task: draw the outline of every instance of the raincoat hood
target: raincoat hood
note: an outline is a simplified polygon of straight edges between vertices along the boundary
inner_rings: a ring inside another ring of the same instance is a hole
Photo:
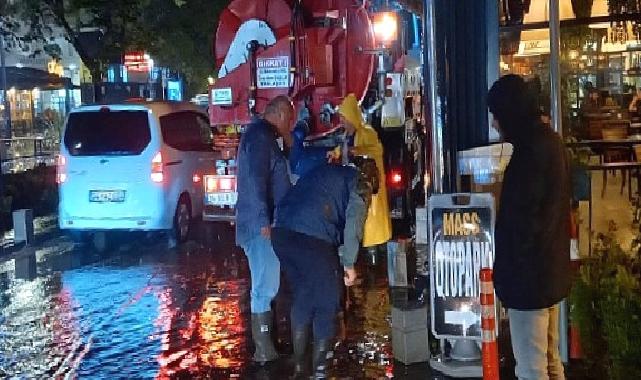
[[[340,105],[338,112],[348,121],[353,124],[356,130],[360,130],[364,128],[364,122],[357,99],[354,94],[348,94],[344,99]]]
[[[374,159],[379,173],[379,190],[377,194],[373,195],[364,228],[363,247],[371,247],[385,243],[391,238],[392,230],[387,194],[384,166],[383,152],[383,146],[376,131],[370,126],[365,123],[355,94],[348,94],[340,105],[338,112],[349,122],[354,125],[355,131],[352,153],[356,156],[363,156]]]

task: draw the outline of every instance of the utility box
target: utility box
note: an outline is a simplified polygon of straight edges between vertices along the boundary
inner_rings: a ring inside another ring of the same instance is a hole
[[[396,241],[391,241],[387,243],[387,257],[388,277],[389,287],[407,287],[411,286],[413,277],[416,271],[415,261],[415,257],[413,252],[412,241],[408,239],[400,239]]]
[[[414,309],[404,309],[392,307],[392,347],[394,358],[407,365],[428,361],[430,357],[429,342],[428,319],[427,306]]]
[[[31,244],[34,242],[34,238],[33,209],[21,209],[13,212],[14,240],[15,244],[20,243]]]

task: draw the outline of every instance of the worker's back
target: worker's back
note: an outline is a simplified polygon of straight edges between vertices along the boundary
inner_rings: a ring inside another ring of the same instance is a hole
[[[358,171],[355,167],[331,165],[326,164],[313,169],[298,180],[297,184],[291,189],[279,204],[276,210],[275,227],[282,228],[315,237],[328,242],[336,246],[340,245],[342,241],[342,235],[345,225],[345,214],[350,195],[350,190],[356,186]]]

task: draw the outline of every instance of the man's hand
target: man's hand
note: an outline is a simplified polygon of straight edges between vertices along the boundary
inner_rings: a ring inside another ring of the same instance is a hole
[[[344,280],[345,286],[349,287],[354,285],[357,277],[357,273],[353,267],[349,267],[351,268],[344,268]]]
[[[341,153],[340,147],[338,147],[332,150],[331,150],[326,153],[326,157],[328,161],[328,163],[332,164],[333,163],[340,163]]]
[[[261,235],[265,238],[269,240],[271,239],[271,227],[267,226],[268,227],[262,227],[261,230]]]

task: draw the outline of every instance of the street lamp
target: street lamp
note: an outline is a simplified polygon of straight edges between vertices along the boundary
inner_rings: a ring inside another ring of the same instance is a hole
[[[379,93],[380,100],[384,100],[386,87],[387,71],[385,63],[385,52],[392,47],[393,43],[398,39],[398,20],[395,12],[387,11],[373,14],[372,21],[374,36],[376,44],[376,50],[378,57],[378,66],[377,70]]]
[[[389,47],[394,42],[395,42],[398,36],[398,22],[396,14],[393,12],[380,12],[373,15],[373,28],[376,42],[384,47]]]

